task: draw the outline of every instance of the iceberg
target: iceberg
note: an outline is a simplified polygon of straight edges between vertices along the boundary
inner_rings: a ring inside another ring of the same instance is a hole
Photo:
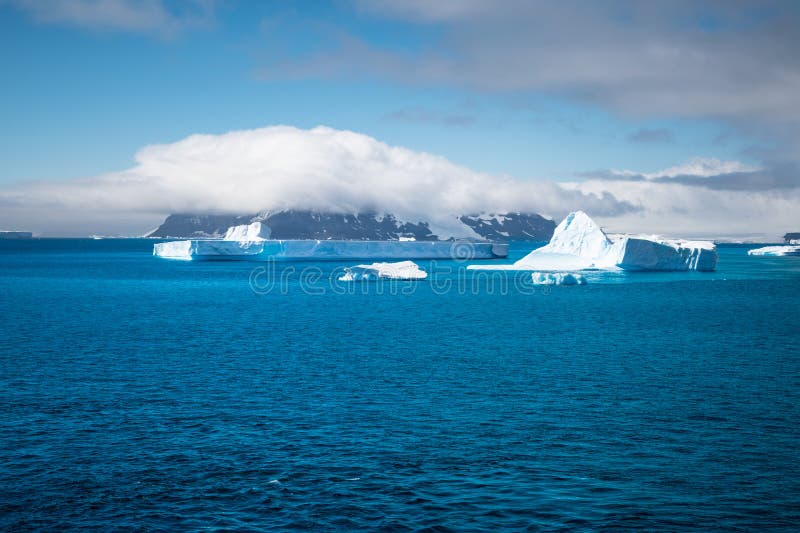
[[[271,229],[266,225],[258,221],[250,224],[233,226],[227,230],[223,239],[227,241],[244,241],[248,242],[269,240],[271,233]]]
[[[584,285],[588,282],[581,274],[552,272],[532,272],[532,281],[534,285]]]
[[[748,255],[757,256],[800,256],[800,245],[785,245],[781,246],[770,246],[749,250],[747,251]]]
[[[393,262],[395,263],[378,262],[367,265],[360,265],[345,268],[345,274],[338,279],[341,281],[372,281],[380,279],[407,280],[422,280],[427,278],[427,273],[419,268],[417,264],[411,261]]]
[[[287,240],[271,239],[271,227],[257,220],[253,223],[233,226],[227,230],[223,239],[208,239],[173,241],[154,244],[153,255],[167,259],[213,261],[238,261],[295,260],[299,261],[316,260],[421,259],[459,259],[464,260],[502,258],[508,255],[508,244],[502,243],[458,241],[418,241],[412,238],[402,238],[398,240],[371,241],[367,240],[323,240],[307,239]]]
[[[206,261],[256,261],[277,260],[282,261],[363,260],[456,259],[465,260],[502,258],[508,255],[508,245],[488,242],[435,241],[360,241],[328,240],[274,240],[261,238],[257,240],[189,240],[158,243],[154,245],[153,255],[167,259]],[[248,233],[231,232],[237,237]]]
[[[612,239],[584,212],[578,211],[569,214],[556,228],[552,238],[548,244],[533,251],[513,264],[488,266],[470,265],[470,269],[528,270],[545,271],[574,271],[592,269],[669,271],[714,271],[717,259],[716,246],[710,241],[666,240],[655,236],[635,235],[618,235]]]

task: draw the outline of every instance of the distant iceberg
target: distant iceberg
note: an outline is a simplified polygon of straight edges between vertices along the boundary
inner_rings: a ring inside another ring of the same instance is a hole
[[[754,249],[747,251],[748,255],[757,256],[800,256],[800,245],[785,245],[781,246],[771,246]]]
[[[372,281],[380,279],[407,280],[422,280],[427,278],[427,273],[419,268],[417,264],[411,261],[403,261],[393,263],[379,262],[368,265],[360,265],[345,268],[345,274],[338,279],[341,281]]]
[[[532,270],[541,271],[574,271],[592,269],[669,271],[714,271],[717,259],[716,247],[711,241],[666,240],[653,236],[637,236],[621,235],[612,240],[602,230],[585,212],[578,211],[569,214],[557,227],[552,238],[548,244],[534,251],[511,265],[469,265],[471,269]]]
[[[0,231],[0,239],[8,240],[31,239],[33,238],[33,233],[26,231],[7,231],[3,230],[5,231]]]
[[[534,285],[584,285],[588,282],[582,275],[573,273],[547,272],[532,272],[532,281]]]

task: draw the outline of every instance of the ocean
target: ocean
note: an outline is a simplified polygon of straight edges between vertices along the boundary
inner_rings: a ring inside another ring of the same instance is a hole
[[[532,287],[512,273],[489,278],[456,262],[418,262],[433,275],[424,282],[337,283],[342,263],[302,263],[172,262],[151,257],[152,240],[37,240],[0,242],[0,530],[85,530],[94,529],[181,530],[456,531],[598,529],[677,530],[787,530],[800,528],[800,257],[748,257],[744,245],[721,245],[716,273],[588,273],[586,287]],[[535,247],[530,243],[513,243],[509,262]]]

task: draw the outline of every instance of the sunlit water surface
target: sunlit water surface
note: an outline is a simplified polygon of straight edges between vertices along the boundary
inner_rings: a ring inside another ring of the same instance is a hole
[[[151,257],[152,240],[36,240],[0,244],[0,529],[179,529],[456,530],[592,528],[678,529],[790,529],[800,524],[800,258],[747,257],[746,246],[722,246],[716,273],[589,273],[583,287],[533,287],[511,274],[499,280],[464,271],[462,263],[419,264],[434,273],[427,282],[337,284],[341,263],[258,264],[171,262]],[[533,248],[532,243],[515,243],[512,260]]]

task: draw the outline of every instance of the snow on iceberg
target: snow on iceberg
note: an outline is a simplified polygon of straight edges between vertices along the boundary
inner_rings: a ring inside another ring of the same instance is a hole
[[[687,270],[710,271],[715,269],[717,258],[716,247],[712,242],[703,241],[664,240],[654,236],[637,236],[621,235],[612,240],[602,230],[585,212],[578,211],[569,214],[557,227],[550,242],[545,246],[535,250],[512,265],[488,266],[469,265],[471,269],[481,269],[573,271],[591,269],[683,271]]]
[[[248,242],[259,241],[263,241],[269,239],[271,235],[271,229],[266,225],[259,222],[254,222],[248,225],[230,226],[222,240],[231,241],[244,241]]]
[[[786,245],[784,246],[770,246],[749,250],[747,255],[758,256],[800,256],[800,245]]]
[[[550,242],[545,246],[537,250],[538,253],[564,254],[587,258],[596,258],[604,255],[612,243],[599,226],[583,211],[578,211],[569,214],[556,228]]]
[[[534,285],[585,285],[587,282],[583,276],[579,274],[552,272],[532,272],[532,281]]]
[[[403,261],[393,263],[379,262],[368,265],[360,265],[345,268],[345,274],[338,279],[341,281],[371,281],[381,279],[408,280],[421,280],[427,278],[427,273],[419,268],[417,264],[411,261]]]

